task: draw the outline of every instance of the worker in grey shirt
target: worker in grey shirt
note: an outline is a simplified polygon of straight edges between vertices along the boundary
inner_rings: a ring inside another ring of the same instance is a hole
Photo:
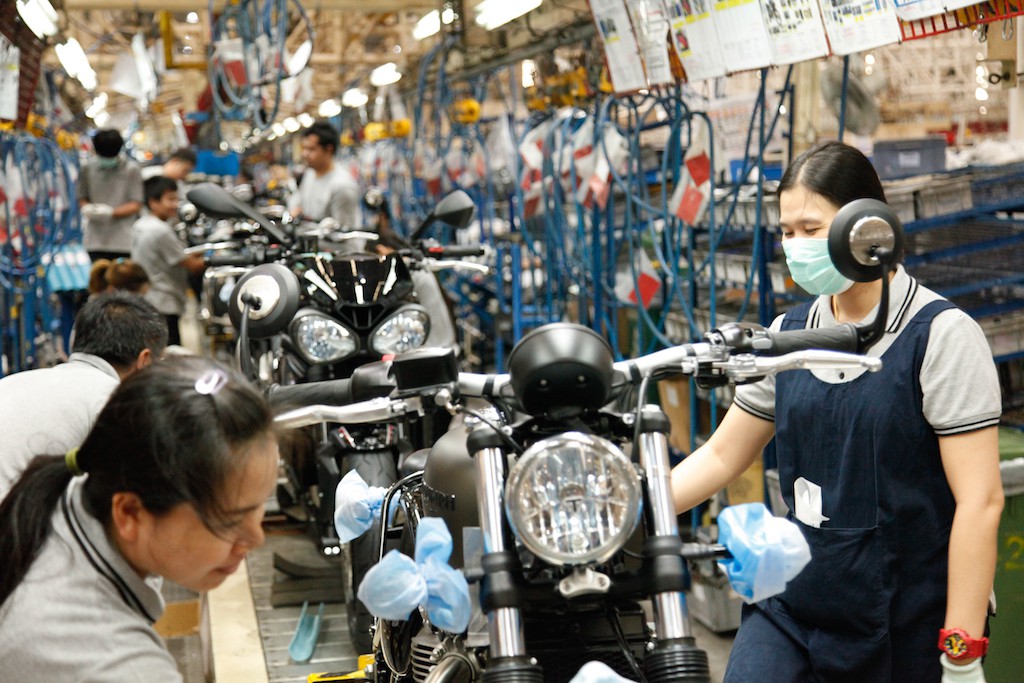
[[[131,259],[143,267],[150,279],[151,286],[144,296],[166,317],[170,345],[180,344],[179,319],[185,308],[189,273],[201,274],[207,265],[200,254],[187,254],[185,243],[178,237],[169,221],[176,215],[179,201],[176,181],[160,176],[145,180],[146,212],[134,225]]]
[[[3,447],[0,451],[0,499],[4,496],[33,456],[39,453],[63,452],[82,443],[96,416],[120,381],[160,356],[168,342],[165,320],[153,307],[138,295],[124,292],[95,295],[81,309],[76,317],[72,352],[67,362],[53,367],[19,372],[0,379],[0,431],[3,435]]]
[[[263,544],[263,504],[274,488],[279,457],[271,413],[262,396],[248,382],[214,361],[182,356],[153,364],[125,380],[113,394],[82,446],[63,455],[37,456],[0,506],[0,682],[48,680],[70,683],[179,683],[183,678],[152,626],[165,608],[158,589],[164,578],[197,593],[212,590],[238,569],[248,551]]]
[[[96,156],[81,168],[77,189],[83,224],[83,244],[93,261],[103,258],[111,260],[128,255],[131,249],[131,229],[143,202],[142,176],[138,165],[122,156],[123,138],[115,129],[105,129],[97,132],[92,139]]]
[[[329,217],[335,219],[343,228],[354,229],[361,226],[360,208],[361,202],[361,192],[358,184],[348,171],[335,162],[339,141],[338,131],[327,121],[317,121],[302,133],[302,156],[307,168],[301,179],[298,191],[289,202],[289,211],[303,220],[317,222]]]

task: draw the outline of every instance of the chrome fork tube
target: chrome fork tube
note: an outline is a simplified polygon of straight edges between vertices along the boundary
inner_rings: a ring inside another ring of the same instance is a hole
[[[504,518],[504,452],[498,447],[488,447],[475,453],[476,483],[479,518],[483,534],[484,554],[503,552],[507,549],[506,544]],[[525,641],[520,609],[511,607],[498,607],[488,613],[488,627],[490,642],[490,653],[492,657],[516,657],[526,655]]]
[[[668,457],[668,440],[666,434],[660,431],[643,431],[640,436],[640,463],[644,472],[649,501],[650,517],[653,524],[652,535],[678,537],[678,528],[673,499],[671,493],[671,470]],[[659,639],[690,637],[692,633],[684,594],[675,590],[652,594],[656,626]],[[644,408],[645,415],[653,407]]]

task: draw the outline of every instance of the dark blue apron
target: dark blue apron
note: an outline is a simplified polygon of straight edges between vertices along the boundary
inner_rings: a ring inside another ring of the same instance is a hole
[[[794,481],[801,476],[822,487],[823,515],[829,518],[817,529],[795,520],[811,547],[812,560],[781,595],[747,608],[732,653],[725,681],[892,683],[939,682],[941,675],[937,637],[945,616],[948,542],[955,504],[942,467],[937,436],[923,415],[920,373],[934,316],[954,306],[945,300],[929,303],[916,315],[882,356],[883,369],[837,385],[821,381],[806,370],[782,372],[776,378],[776,443],[782,492],[791,512],[794,508]],[[782,329],[805,329],[809,303],[789,311],[784,318]]]

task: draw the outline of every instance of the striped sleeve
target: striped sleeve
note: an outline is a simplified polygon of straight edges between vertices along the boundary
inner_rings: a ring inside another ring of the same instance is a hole
[[[998,377],[987,340],[980,326],[962,310],[954,309],[939,314],[933,320],[920,376],[923,398],[924,415],[937,435],[946,436],[964,433],[998,425],[1001,414],[1001,394]]]

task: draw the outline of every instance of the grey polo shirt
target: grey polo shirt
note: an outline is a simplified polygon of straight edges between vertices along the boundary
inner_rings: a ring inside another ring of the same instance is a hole
[[[952,309],[940,313],[934,318],[920,374],[924,415],[937,435],[946,436],[998,425],[1001,412],[1001,393],[996,369],[986,337],[978,324],[960,309]],[[942,297],[919,283],[900,265],[890,284],[888,327],[882,338],[866,354],[872,357],[881,357],[903,331],[908,323],[925,305]],[[769,377],[759,382],[736,387],[735,403],[744,410],[763,419],[775,421],[775,377]],[[807,329],[835,327],[838,323],[833,315],[829,296],[821,296],[813,303],[808,316]],[[813,370],[814,376],[822,381],[836,384],[853,381],[867,370]],[[782,315],[770,326],[774,331],[781,328]],[[878,309],[877,305],[864,320],[873,320]]]
[[[171,225],[157,218],[147,211],[134,225],[131,252],[131,259],[143,267],[150,279],[150,288],[144,296],[163,315],[180,315],[184,312],[188,282],[188,271],[179,264],[186,258],[186,245],[177,235]]]
[[[307,169],[303,175],[296,198],[304,220],[319,221],[329,217],[336,219],[343,228],[353,229],[361,226],[360,215],[360,205],[361,199],[359,185],[341,165],[335,163],[332,169],[320,177],[313,169]]]
[[[67,683],[182,683],[176,664],[151,624],[161,616],[165,605],[158,589],[135,572],[111,543],[99,521],[84,509],[81,491],[84,477],[74,479],[59,502],[52,519],[53,531],[23,581],[0,609],[0,683],[20,683],[43,680]]]
[[[0,434],[4,435],[0,454],[0,499],[4,496],[32,458],[37,455],[60,455],[83,442],[99,413],[120,381],[117,371],[105,360],[92,354],[72,353],[68,362],[49,368],[19,372],[0,379]]]
[[[144,202],[142,177],[138,165],[121,157],[116,167],[112,169],[100,168],[96,159],[91,160],[81,168],[77,186],[78,197],[92,203],[106,204],[114,208],[131,201]],[[120,218],[102,219],[83,219],[83,244],[87,251],[109,251],[128,254],[131,250],[132,240],[132,226],[136,218],[136,214]]]

